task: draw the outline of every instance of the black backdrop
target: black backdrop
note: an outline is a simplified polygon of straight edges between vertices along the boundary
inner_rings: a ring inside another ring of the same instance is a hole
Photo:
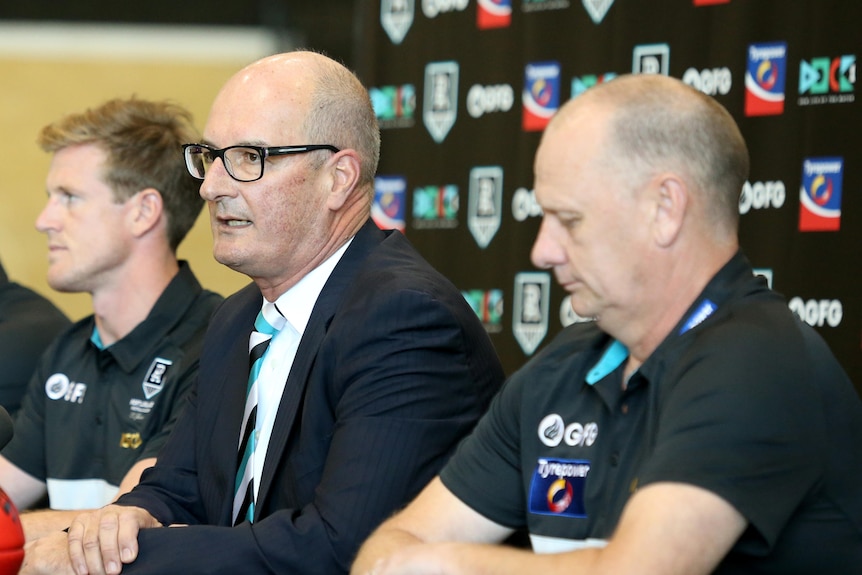
[[[361,52],[353,56],[357,72],[370,89],[384,134],[375,213],[380,225],[400,227],[421,252],[462,289],[484,321],[510,374],[566,324],[576,320],[551,276],[532,267],[528,255],[541,218],[532,196],[532,162],[545,120],[560,105],[590,85],[626,72],[658,72],[677,77],[716,97],[738,121],[752,154],[752,171],[740,199],[742,245],[750,260],[802,317],[820,331],[862,392],[862,207],[859,130],[862,118],[855,94],[856,57],[861,47],[862,2],[849,0],[371,0],[357,4]]]

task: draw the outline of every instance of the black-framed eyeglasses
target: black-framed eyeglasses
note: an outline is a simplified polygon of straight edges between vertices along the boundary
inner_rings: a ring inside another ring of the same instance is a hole
[[[317,150],[329,150],[335,153],[340,152],[339,148],[328,144],[320,145],[305,145],[270,147],[266,147],[247,145],[236,145],[218,149],[205,144],[192,143],[183,145],[185,162],[189,173],[195,178],[202,180],[216,159],[220,158],[228,174],[234,179],[241,182],[249,182],[258,180],[263,176],[265,160],[267,157],[305,153]]]

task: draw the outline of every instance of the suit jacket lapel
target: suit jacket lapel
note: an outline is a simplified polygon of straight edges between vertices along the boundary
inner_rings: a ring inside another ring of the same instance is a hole
[[[255,521],[263,510],[276,471],[282,464],[282,459],[285,455],[284,450],[296,419],[314,362],[331,320],[344,292],[352,283],[367,256],[385,236],[370,219],[358,233],[328,279],[316,302],[300,342],[276,416],[265,460],[255,508]]]

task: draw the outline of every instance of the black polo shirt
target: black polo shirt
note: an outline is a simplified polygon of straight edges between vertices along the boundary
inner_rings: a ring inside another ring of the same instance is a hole
[[[72,323],[51,301],[32,290],[9,280],[4,268],[0,264],[0,367],[0,403],[10,414],[14,414],[18,409],[27,386],[41,355],[57,335]]]
[[[740,252],[716,275],[674,330],[622,388],[622,368],[628,351],[592,324],[571,325],[509,381],[477,427],[440,475],[446,487],[476,511],[502,525],[529,530],[535,550],[551,552],[603,544],[612,534],[629,496],[641,486],[660,481],[685,482],[713,491],[734,506],[749,521],[749,527],[716,571],[722,573],[848,573],[862,565],[862,422],[862,404],[850,381],[820,337],[791,313],[782,297],[766,288]]]
[[[217,294],[203,290],[186,263],[181,261],[180,270],[157,301],[147,318],[125,337],[104,349],[100,349],[92,315],[78,322],[48,349],[30,383],[21,409],[15,417],[15,435],[1,455],[34,477],[47,482],[50,505],[54,509],[98,508],[113,498],[123,477],[138,460],[157,456],[183,406],[182,400],[197,374],[200,348],[212,312],[223,299]]]

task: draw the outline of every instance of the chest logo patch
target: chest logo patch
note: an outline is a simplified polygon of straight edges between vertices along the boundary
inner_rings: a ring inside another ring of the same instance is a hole
[[[83,402],[87,387],[86,383],[75,382],[71,381],[68,376],[62,373],[55,373],[46,380],[45,387],[46,396],[52,400],[63,400],[68,402],[81,404]]]
[[[120,441],[120,447],[127,449],[136,449],[140,447],[143,443],[141,435],[138,431],[133,433],[122,433]]]
[[[595,422],[583,423],[576,422],[566,425],[560,414],[549,414],[540,421],[538,428],[538,436],[542,443],[549,447],[555,447],[564,441],[567,446],[578,447],[591,447],[596,441],[598,434],[598,426]]]
[[[169,360],[157,357],[151,365],[143,382],[142,386],[146,399],[148,400],[155,396],[162,390],[163,384],[169,368],[173,362]]]
[[[571,460],[539,458],[530,486],[529,505],[529,511],[536,514],[547,515],[558,515],[581,518],[586,517],[584,498],[586,480],[591,466],[588,460]]]

